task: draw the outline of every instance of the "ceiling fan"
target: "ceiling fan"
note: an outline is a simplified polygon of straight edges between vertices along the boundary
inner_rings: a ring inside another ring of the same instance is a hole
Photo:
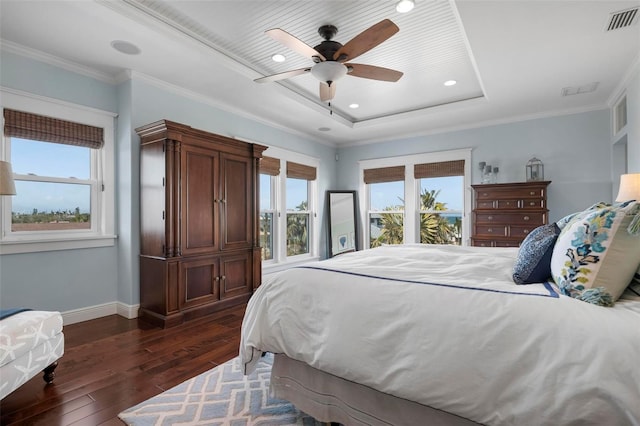
[[[396,70],[370,65],[347,62],[352,60],[380,44],[398,32],[399,28],[392,21],[385,19],[360,33],[344,45],[332,39],[338,31],[334,25],[323,25],[317,31],[325,40],[313,48],[294,36],[279,28],[267,30],[266,34],[290,49],[314,61],[315,65],[259,78],[253,81],[260,83],[278,81],[310,72],[316,78],[320,81],[319,88],[320,98],[323,102],[333,100],[336,90],[336,81],[346,75],[376,80],[395,82],[401,78],[403,73]]]

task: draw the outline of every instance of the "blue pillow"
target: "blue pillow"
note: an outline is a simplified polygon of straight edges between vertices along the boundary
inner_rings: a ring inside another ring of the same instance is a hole
[[[561,230],[555,222],[550,224],[543,225],[535,229],[529,233],[520,246],[516,260],[513,269],[513,281],[517,284],[527,284],[545,282],[548,278],[552,276],[551,269],[551,259],[555,243]]]

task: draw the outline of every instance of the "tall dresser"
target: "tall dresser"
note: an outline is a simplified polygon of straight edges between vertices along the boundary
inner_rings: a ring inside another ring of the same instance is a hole
[[[484,184],[472,185],[474,193],[473,228],[471,241],[473,246],[496,247],[517,247],[532,230],[541,225],[548,223],[547,190],[550,181],[534,181],[530,182],[495,184]]]
[[[163,120],[135,129],[141,139],[140,174],[141,245],[140,250],[140,318],[163,327],[169,327],[229,306],[246,302],[261,281],[261,259],[259,241],[258,163],[266,147],[243,142],[192,128],[182,124]]]

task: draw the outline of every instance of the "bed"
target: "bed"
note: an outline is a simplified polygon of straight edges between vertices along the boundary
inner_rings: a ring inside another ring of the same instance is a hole
[[[275,396],[287,399],[320,421],[348,424],[537,425],[640,425],[640,298],[620,298],[613,307],[601,307],[562,295],[551,281],[517,286],[512,280],[512,268],[519,249],[424,245],[381,246],[285,270],[266,277],[249,302],[242,327],[240,356],[248,375],[264,351],[276,354],[270,385]]]

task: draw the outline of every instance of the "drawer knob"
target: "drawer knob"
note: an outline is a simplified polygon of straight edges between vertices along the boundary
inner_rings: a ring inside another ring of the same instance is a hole
[[[529,232],[529,230],[528,229],[524,229],[523,232],[524,234],[528,234]]]
[[[534,191],[530,191],[530,195],[534,195],[537,193]]]
[[[530,206],[534,206],[537,204],[535,202],[531,201],[530,204]]]
[[[492,216],[488,216],[487,219],[488,220],[493,220],[493,217]]]
[[[487,196],[489,194],[485,192],[481,194],[484,196]]]
[[[492,233],[493,231],[493,229],[492,228],[488,228],[487,231],[488,233]]]
[[[525,216],[524,215],[523,220],[528,221],[530,220],[530,217],[529,216]]]

